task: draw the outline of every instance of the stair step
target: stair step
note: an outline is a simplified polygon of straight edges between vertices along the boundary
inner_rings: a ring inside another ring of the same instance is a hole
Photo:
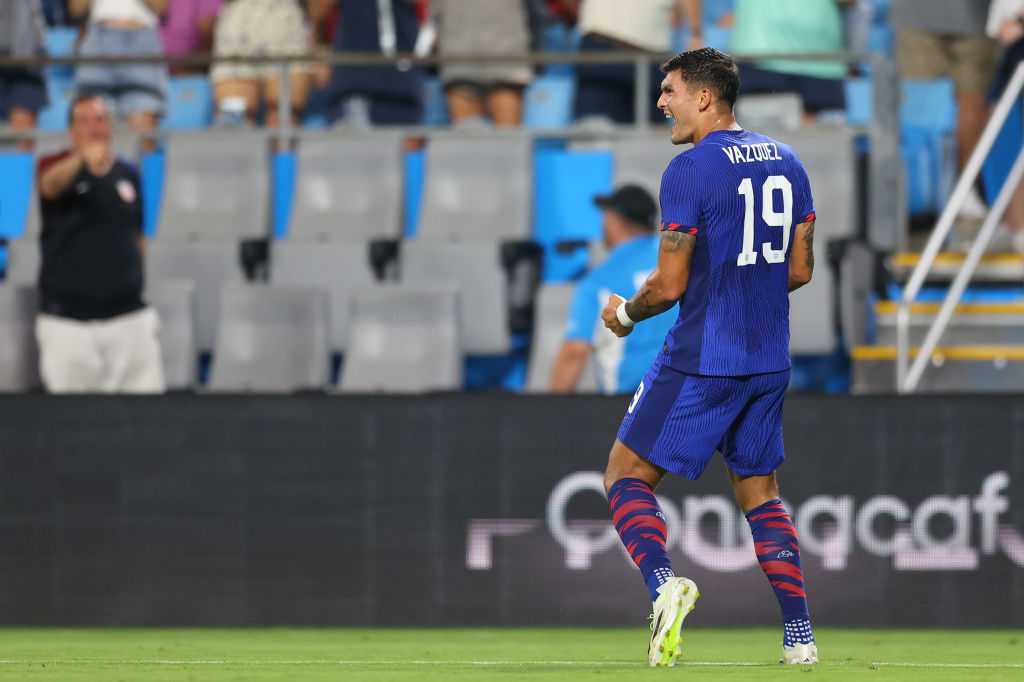
[[[1019,282],[1024,280],[1024,255],[1013,253],[995,253],[983,255],[971,281],[976,282]],[[927,279],[930,282],[951,282],[961,268],[966,258],[966,254],[958,252],[942,252],[937,255]],[[904,252],[892,255],[889,259],[889,266],[893,276],[902,281],[907,280],[920,260],[921,254],[914,252]]]
[[[1017,392],[1024,383],[1024,344],[1004,345],[949,345],[936,348],[918,386],[921,392]],[[892,393],[895,389],[897,348],[893,345],[858,346],[852,350],[853,367],[853,393]],[[911,347],[911,358],[917,358],[919,347]]]

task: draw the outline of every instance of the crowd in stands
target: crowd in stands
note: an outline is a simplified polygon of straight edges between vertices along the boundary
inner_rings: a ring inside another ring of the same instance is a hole
[[[0,69],[0,114],[11,130],[24,132],[40,126],[41,113],[63,103],[73,142],[71,151],[44,159],[37,174],[45,222],[63,229],[98,206],[87,202],[77,209],[62,198],[82,177],[132,210],[116,217],[117,231],[106,234],[125,258],[89,258],[97,283],[116,287],[122,284],[103,277],[130,265],[119,297],[99,318],[117,320],[120,339],[151,339],[156,322],[141,302],[141,252],[136,243],[142,223],[137,176],[113,161],[110,124],[113,119],[141,135],[151,150],[172,106],[169,88],[179,79],[201,79],[209,88],[212,110],[203,125],[229,127],[280,126],[282,110],[295,122],[310,126],[415,126],[440,120],[428,97],[431,83],[440,87],[441,117],[455,127],[523,127],[530,86],[545,75],[560,74],[572,82],[569,123],[599,126],[632,124],[636,118],[636,70],[633,63],[538,67],[526,63],[459,60],[467,55],[500,56],[546,50],[641,51],[656,55],[710,45],[743,55],[888,50],[904,79],[950,79],[955,99],[956,168],[964,168],[999,96],[1024,55],[1024,0],[524,0],[0,0],[0,56],[44,56],[53,35],[74,35],[68,54],[83,56],[170,57],[172,61],[82,63],[72,70],[43,67]],[[628,294],[638,274],[653,267],[657,207],[646,189],[628,184],[595,199],[603,214],[604,244],[612,256],[580,281],[571,309],[569,329],[551,374],[551,390],[574,390],[591,358],[598,369],[598,385],[610,392],[631,390],[664,333],[654,324],[626,348],[594,331],[598,300],[610,289]],[[870,65],[814,58],[741,63],[742,95],[790,93],[798,104],[798,125],[846,118],[849,79],[870,76]],[[89,301],[67,300],[68,292],[45,291],[39,336],[47,387],[76,386],[78,368],[89,364],[72,352],[74,334],[98,334]],[[436,55],[454,60],[434,69],[403,62],[384,66],[330,65],[322,56],[330,52]],[[974,190],[957,221],[957,244],[968,245],[976,234],[987,209],[982,191]],[[1024,253],[1024,189],[1016,191],[999,238]],[[41,287],[60,285],[60,260],[75,257],[45,251]],[[654,103],[662,80],[656,59],[651,60],[648,97],[651,123],[664,122]],[[151,356],[140,370],[144,392],[163,382],[145,370],[154,363]],[[208,56],[270,59],[208,62]],[[888,38],[878,39],[879,16],[884,16]],[[283,70],[273,58],[293,59]],[[281,102],[285,76],[289,101]],[[93,377],[92,387],[109,380]]]

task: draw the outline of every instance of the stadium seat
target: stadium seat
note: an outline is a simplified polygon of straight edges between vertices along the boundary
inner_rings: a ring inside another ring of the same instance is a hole
[[[165,279],[148,283],[144,297],[147,303],[156,311],[159,318],[159,339],[166,386],[171,390],[188,389],[194,387],[197,377],[197,354],[195,340],[195,283],[191,281]]]
[[[68,126],[68,117],[71,101],[74,95],[74,81],[68,77],[56,77],[48,79],[46,84],[48,103],[39,113],[37,123],[39,130],[50,132],[65,131]]]
[[[430,127],[448,126],[449,121],[446,98],[444,92],[443,86],[439,78],[424,78],[422,92],[423,125]]]
[[[486,136],[447,133],[433,136],[427,149],[426,179],[418,235],[419,239],[526,239],[530,237],[532,196],[532,143],[529,137],[520,133],[490,133]]]
[[[252,285],[227,287],[220,293],[220,313],[209,387],[210,391],[231,392],[244,391],[285,392],[326,388],[329,374],[329,356],[327,347],[328,321],[326,292],[311,288]]]
[[[189,280],[195,284],[195,344],[201,352],[210,352],[215,344],[218,315],[219,293],[225,285],[242,283],[244,279],[239,261],[239,245],[233,242],[167,242],[155,241],[146,245],[146,278],[152,285],[164,280]]]
[[[19,392],[33,389],[40,386],[38,351],[35,339],[35,319],[37,308],[37,294],[33,287],[3,286],[0,289],[0,327],[5,328],[4,343],[0,345],[0,392]]]
[[[510,350],[508,292],[505,272],[500,261],[500,249],[498,243],[479,240],[454,243],[448,243],[417,239],[403,243],[401,253],[401,280],[404,284],[443,283],[455,284],[459,292],[459,312],[460,336],[463,349],[468,354],[493,355],[506,353]]]
[[[803,107],[801,98],[798,94],[790,93],[773,94],[743,95],[738,98],[736,105],[737,118],[741,121],[743,126],[752,130],[770,129],[775,130],[797,131],[802,127]]]
[[[330,310],[329,347],[332,352],[344,351],[349,331],[352,293],[355,289],[372,285],[376,280],[370,265],[369,243],[361,241],[344,242],[334,241],[321,243],[313,242],[279,241],[272,245],[270,280],[276,286],[301,286],[321,288],[328,293]]]
[[[901,83],[902,100],[900,111],[901,139],[901,151],[907,172],[907,197],[910,211],[914,214],[938,211],[956,177],[956,152],[953,132],[956,126],[956,107],[953,83],[948,79],[906,80]]]
[[[638,184],[646,189],[655,197],[659,196],[661,177],[670,160],[690,146],[673,146],[669,141],[667,133],[663,132],[655,134],[628,134],[616,137],[611,146],[614,158],[614,168],[613,183],[615,187],[628,183]]]
[[[167,130],[195,130],[207,128],[213,119],[214,101],[212,87],[208,78],[204,76],[177,76],[169,79],[165,117],[161,120],[161,127]]]
[[[7,246],[7,265],[5,281],[10,285],[35,286],[37,282],[41,263],[40,245],[38,239],[26,238],[9,242]]]
[[[24,231],[30,204],[34,197],[33,188],[34,157],[30,154],[22,152],[0,152],[0,177],[4,178],[0,186],[0,239],[13,239],[21,236]]]
[[[534,79],[526,90],[524,98],[524,126],[531,129],[546,129],[567,127],[572,123],[575,82],[572,76],[567,74],[554,75],[547,74]]]
[[[453,286],[408,286],[387,284],[358,290],[354,298],[352,322],[340,387],[342,392],[420,392],[436,390],[456,390],[462,387],[464,365],[459,340],[457,292]]]
[[[855,126],[869,126],[873,118],[873,103],[872,82],[870,78],[851,78],[844,82],[847,112],[847,124]]]
[[[402,207],[402,134],[397,132],[375,133],[364,132],[357,137],[313,134],[301,137],[297,155],[297,177],[291,221],[288,239],[357,240],[379,237],[397,238],[401,233]]]
[[[561,347],[566,329],[569,310],[575,288],[573,284],[546,284],[539,289],[536,307],[536,326],[531,349],[525,391],[529,393],[542,393],[550,391],[551,372],[557,355]],[[596,378],[592,363],[589,361],[577,387],[577,393],[591,393],[597,391]]]
[[[46,30],[44,40],[46,54],[50,57],[72,57],[75,53],[75,45],[79,32],[78,27],[53,27]],[[57,78],[68,80],[74,79],[74,67],[70,65],[51,65],[46,68],[46,76],[48,81]]]
[[[217,240],[267,237],[269,233],[269,212],[270,180],[267,138],[263,131],[243,130],[219,130],[168,135],[166,143],[166,177],[156,238],[161,241],[190,239]]]

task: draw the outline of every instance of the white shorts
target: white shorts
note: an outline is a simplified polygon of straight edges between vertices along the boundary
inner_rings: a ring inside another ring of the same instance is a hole
[[[44,385],[50,393],[162,393],[166,389],[158,339],[159,322],[156,312],[149,307],[138,311],[109,319],[86,322],[44,314],[37,315],[36,332],[40,355],[40,369]]]

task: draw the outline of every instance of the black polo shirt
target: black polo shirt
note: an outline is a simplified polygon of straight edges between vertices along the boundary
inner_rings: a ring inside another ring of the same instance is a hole
[[[79,320],[105,319],[133,312],[142,308],[143,264],[139,241],[142,230],[142,207],[139,175],[134,167],[118,159],[107,174],[101,177],[95,176],[84,166],[63,194],[52,200],[40,199],[42,227],[41,240],[41,267],[39,281],[41,312]],[[37,169],[37,183],[47,169],[70,155],[70,150],[40,159]]]

